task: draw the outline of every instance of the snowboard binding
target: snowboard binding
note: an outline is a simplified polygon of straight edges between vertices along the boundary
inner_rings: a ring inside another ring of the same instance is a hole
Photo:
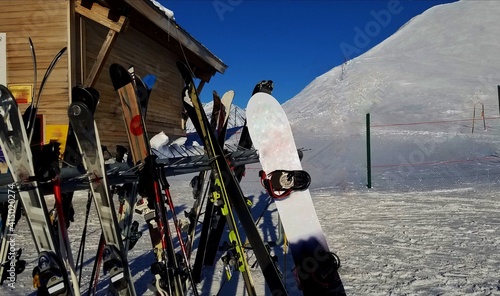
[[[263,92],[269,94],[271,94],[273,90],[274,86],[273,81],[271,80],[262,80],[261,82],[257,83],[253,90],[252,95],[259,92]]]
[[[267,174],[262,170],[259,173],[261,179],[261,183],[272,198],[278,199],[286,197],[294,191],[301,191],[306,190],[309,186],[311,181],[311,177],[306,171],[300,170],[288,171],[290,170],[277,170]]]

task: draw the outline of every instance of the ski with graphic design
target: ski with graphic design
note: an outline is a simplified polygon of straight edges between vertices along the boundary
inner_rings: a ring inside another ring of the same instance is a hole
[[[86,97],[80,97],[69,106],[68,113],[69,120],[74,131],[83,160],[86,169],[89,175],[89,180],[90,186],[96,207],[102,230],[105,246],[103,250],[103,268],[104,274],[110,274],[110,280],[114,291],[120,295],[135,296],[136,294],[126,257],[126,250],[124,249],[117,217],[112,197],[109,193],[109,190],[102,151],[99,136],[92,111],[93,105],[84,102],[93,98],[88,94]]]
[[[338,257],[330,251],[324,234],[322,230],[308,189],[311,177],[302,168],[290,125],[285,113],[280,104],[267,91],[259,91],[251,97],[246,110],[249,131],[255,148],[258,152],[263,171],[261,175],[264,186],[274,199],[289,245],[295,264],[294,271],[299,287],[306,296],[313,295],[345,295],[344,287],[338,273],[339,263]]]
[[[142,197],[136,206],[136,211],[144,216],[148,227],[156,259],[151,267],[151,271],[155,277],[154,289],[158,295],[184,295],[186,290],[185,279],[190,279],[193,293],[197,295],[196,286],[192,278],[190,264],[186,252],[178,222],[174,218],[174,223],[181,248],[181,257],[176,254],[167,218],[166,201],[160,191],[163,187],[168,204],[172,205],[168,184],[164,175],[164,167],[157,164],[155,155],[150,154],[150,147],[140,106],[132,78],[127,70],[116,63],[110,66],[110,74],[113,85],[122,104],[123,115],[129,141],[133,162],[142,166],[139,175],[138,191]],[[173,208],[171,209],[174,216]]]
[[[68,256],[72,254],[66,250],[61,250],[57,243],[57,239],[52,226],[44,197],[40,191],[39,183],[36,179],[32,156],[28,138],[18,105],[9,90],[4,86],[0,84],[0,144],[14,182],[10,187],[13,195],[17,193],[25,211],[28,224],[33,236],[36,249],[39,255],[33,274],[33,283],[39,294],[52,295],[79,295],[79,289],[78,282],[70,282],[67,269],[74,269],[74,266],[65,266],[63,260],[68,263]],[[67,256],[63,255],[65,251]]]
[[[195,237],[195,232],[204,202],[205,197],[209,194],[210,181],[206,179],[210,176],[208,171],[202,171],[190,181],[193,189],[193,196],[195,202],[190,212],[186,212],[186,216],[190,222],[188,230],[188,255],[191,255]],[[210,200],[207,200],[207,205],[205,209],[205,214],[199,239],[197,249],[195,260],[193,264],[193,277],[196,283],[200,283],[206,245],[208,241],[208,236],[212,219],[214,218],[210,209],[212,208]],[[213,91],[213,105],[211,117],[211,128],[215,129],[215,118],[218,118],[222,103],[220,98],[216,91]]]
[[[118,217],[122,233],[125,239],[124,243],[126,249],[131,250],[143,233],[138,230],[139,223],[136,221],[132,221],[135,205],[137,201],[137,182],[124,184],[118,187],[116,185],[114,188],[118,194],[120,204]],[[156,81],[156,77],[153,75],[147,75],[146,77],[147,85],[135,72],[135,67],[130,67],[128,71],[132,79],[132,83],[135,89],[136,96],[141,110],[141,115],[144,121],[145,119],[150,96],[153,87]],[[134,159],[128,159],[131,164]]]
[[[255,287],[251,276],[247,259],[237,227],[233,208],[236,213],[247,236],[251,244],[252,249],[263,272],[264,277],[268,286],[273,294],[288,295],[279,273],[256,227],[245,198],[238,183],[225,158],[223,151],[209,126],[208,120],[204,112],[203,107],[196,91],[191,72],[183,62],[177,62],[178,68],[185,82],[185,87],[183,93],[183,101],[184,107],[195,126],[197,131],[203,139],[205,149],[211,161],[212,173],[214,177],[214,193],[212,197],[214,203],[220,204],[222,211],[226,218],[229,231],[229,240],[228,251],[231,250],[232,256],[231,262],[233,259],[238,269],[242,273],[246,289],[249,295],[255,295]]]

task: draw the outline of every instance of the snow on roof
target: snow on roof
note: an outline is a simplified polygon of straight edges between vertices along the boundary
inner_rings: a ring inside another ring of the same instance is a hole
[[[150,0],[153,5],[155,6],[164,13],[167,18],[170,19],[174,20],[174,13],[173,11],[168,9],[162,5],[162,4],[157,1],[153,0]]]

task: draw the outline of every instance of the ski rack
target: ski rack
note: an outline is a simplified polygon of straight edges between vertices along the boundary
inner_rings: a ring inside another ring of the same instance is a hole
[[[210,160],[206,154],[167,159],[169,158],[156,159],[157,164],[164,166],[165,176],[172,176],[204,171],[210,170]],[[86,172],[82,165],[78,167],[66,167],[62,168],[60,173],[61,187],[61,193],[88,189],[89,186]],[[108,177],[109,185],[113,185],[133,182],[137,181],[137,176],[134,172],[134,167],[127,163],[114,163],[105,165],[105,169]],[[252,149],[245,150],[236,150],[229,153],[229,157],[232,165],[237,166],[259,162],[257,151]],[[12,177],[9,173],[0,174],[0,196],[4,197],[7,196],[7,186],[13,182]],[[52,194],[52,187],[41,183],[41,189],[44,194]],[[4,201],[0,197],[0,202]]]

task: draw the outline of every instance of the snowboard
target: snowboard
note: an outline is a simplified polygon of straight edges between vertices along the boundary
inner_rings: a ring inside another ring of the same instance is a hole
[[[338,267],[338,258],[330,250],[318,219],[309,190],[305,189],[300,191],[292,191],[288,196],[274,199],[278,210],[295,264],[294,272],[299,286],[305,295],[345,295],[344,288],[337,271]],[[265,173],[271,173],[278,170],[303,171],[290,125],[286,115],[278,101],[272,96],[264,92],[258,92],[249,99],[246,111],[248,128],[254,147],[258,152],[260,162]]]

